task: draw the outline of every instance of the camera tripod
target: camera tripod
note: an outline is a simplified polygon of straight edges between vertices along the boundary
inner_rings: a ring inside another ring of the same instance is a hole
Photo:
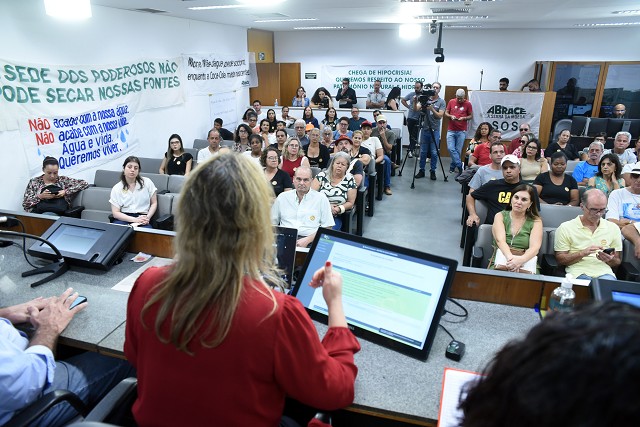
[[[414,139],[410,134],[410,143],[409,148],[406,152],[400,170],[399,168],[398,176],[402,176],[402,172],[405,166],[409,153],[414,151],[416,147],[420,147],[420,132],[424,132],[426,131],[430,132],[431,140],[435,145],[437,156],[436,162],[437,160],[439,162],[443,176],[444,181],[448,183],[448,176],[445,172],[441,158],[439,145],[440,141],[436,141],[434,132],[431,126],[431,122],[427,121],[428,125],[428,129],[424,129],[423,125],[427,112],[421,110],[418,127],[415,127],[419,130],[417,131]],[[416,170],[419,162],[420,155],[414,155],[414,159],[413,176],[410,188],[415,189]]]

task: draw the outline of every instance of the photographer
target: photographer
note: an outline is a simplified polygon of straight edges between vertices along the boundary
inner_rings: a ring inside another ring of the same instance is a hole
[[[435,171],[438,163],[438,157],[437,144],[439,144],[440,138],[441,121],[447,104],[438,95],[442,85],[438,82],[434,82],[433,85],[427,85],[426,89],[413,99],[418,98],[418,102],[414,103],[414,111],[418,111],[423,117],[422,131],[420,141],[420,150],[419,171],[414,178],[421,178],[425,177],[426,158],[429,150],[431,154],[430,179],[436,181],[436,175]]]
[[[409,158],[413,155],[412,151],[417,145],[417,140],[419,128],[420,111],[414,108],[418,100],[418,94],[422,93],[423,83],[420,81],[416,81],[414,87],[414,92],[408,94],[400,100],[401,102],[408,110],[406,122],[409,132],[410,142]]]

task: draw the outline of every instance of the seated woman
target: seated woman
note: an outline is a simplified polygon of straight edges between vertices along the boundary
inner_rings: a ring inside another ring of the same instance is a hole
[[[351,157],[345,152],[338,152],[334,154],[327,170],[319,172],[312,182],[311,188],[325,194],[329,200],[334,218],[335,224],[333,229],[340,230],[342,225],[340,215],[353,207],[357,194],[357,187],[353,176],[347,172],[350,166]]]
[[[304,88],[305,87],[300,86],[297,90],[296,92],[296,96],[293,98],[292,102],[292,106],[295,107],[306,107],[310,105],[310,100],[306,96],[306,92]]]
[[[521,179],[530,183],[534,181],[537,176],[542,173],[548,172],[549,168],[546,158],[541,156],[541,148],[537,139],[531,137],[524,146],[524,153],[521,160]]]
[[[268,109],[267,112],[267,119],[269,122],[270,127],[269,129],[269,133],[274,133],[277,127],[277,121],[276,114],[274,109]]]
[[[608,197],[613,190],[619,189],[625,187],[625,183],[621,176],[622,168],[618,156],[612,153],[602,155],[598,165],[598,170],[595,175],[588,180],[587,188],[599,188]]]
[[[245,156],[252,160],[256,165],[262,168],[261,161],[260,161],[264,144],[262,136],[257,134],[252,134],[249,138],[250,147],[249,151],[242,152],[241,155]]]
[[[337,127],[337,113],[335,109],[336,108],[331,107],[329,108],[328,108],[325,114],[325,118],[321,121],[321,125],[320,127],[323,131],[325,127],[329,127],[332,131],[335,131]]]
[[[323,87],[319,87],[315,92],[310,101],[310,108],[332,108],[334,107],[333,103],[332,98],[328,90]]]
[[[296,118],[289,115],[289,107],[285,106],[281,108],[281,119],[285,124],[286,128],[291,128],[295,122]]]
[[[546,151],[546,156],[549,162],[552,154],[558,151],[562,151],[566,155],[568,160],[579,160],[579,156],[578,151],[574,145],[570,141],[571,134],[569,130],[563,130],[559,135],[557,141],[552,143],[547,146]]]
[[[319,125],[318,120],[314,117],[312,108],[310,107],[305,107],[305,108],[303,112],[303,117],[302,117],[306,124],[312,124],[315,128],[319,128]]]
[[[318,167],[321,169],[325,169],[329,165],[330,159],[330,153],[329,149],[320,143],[321,137],[320,129],[313,128],[309,133],[309,144],[303,146],[303,150],[306,154],[310,166],[314,167]]]
[[[492,269],[534,274],[537,272],[537,255],[541,247],[543,235],[543,225],[536,205],[533,185],[523,184],[513,189],[510,204],[505,210],[496,214],[492,227],[494,253],[491,258],[488,268]]]
[[[357,371],[353,356],[361,347],[348,328],[342,306],[342,279],[330,263],[315,272],[309,286],[323,286],[323,296],[328,307],[329,329],[321,343],[313,323],[299,301],[283,292],[284,284],[274,262],[275,254],[274,234],[270,220],[270,208],[273,192],[260,171],[244,157],[226,152],[199,166],[187,181],[178,205],[174,263],[168,266],[148,269],[139,277],[129,297],[124,352],[127,359],[137,370],[138,394],[132,411],[137,425],[279,426],[286,396],[313,407],[334,410],[350,405],[354,397],[354,384]],[[212,398],[212,380],[218,392]]]
[[[41,213],[49,213],[57,215],[63,215],[71,206],[72,200],[77,193],[90,186],[86,181],[59,175],[59,164],[56,158],[48,156],[43,160],[42,169],[43,173],[41,176],[33,178],[29,181],[24,193],[22,206],[26,212]]]
[[[386,100],[384,105],[384,109],[387,110],[397,111],[399,106],[399,102],[401,95],[401,88],[396,86],[392,88]]]
[[[539,196],[540,203],[547,204],[579,206],[579,191],[577,182],[571,175],[565,174],[567,163],[567,157],[563,151],[553,152],[551,159],[550,171],[538,175],[534,180],[533,184],[537,191]]]
[[[292,180],[297,168],[301,166],[310,166],[304,152],[300,146],[300,143],[298,139],[294,137],[290,137],[285,143],[281,158],[281,160],[279,168],[286,172]]]
[[[333,150],[333,133],[330,128],[327,127],[322,130],[321,137],[322,135],[321,144],[325,146],[331,151]]]
[[[278,152],[279,155],[281,155],[284,149],[284,145],[287,140],[288,136],[287,132],[286,131],[281,129],[275,132],[276,142],[269,145],[269,147],[275,148]]]
[[[266,146],[275,143],[276,141],[275,133],[271,133],[270,128],[270,124],[267,118],[260,121],[259,131],[258,133],[262,138]]]
[[[288,191],[293,189],[292,178],[285,172],[278,168],[279,160],[279,153],[277,149],[271,146],[263,150],[260,160],[260,162],[264,169],[265,178],[271,185],[276,197],[284,191]]]
[[[128,156],[123,163],[123,170],[121,174],[121,181],[112,188],[109,201],[111,205],[112,214],[115,219],[112,223],[119,224],[152,228],[150,222],[157,208],[157,190],[153,182],[148,178],[140,176],[141,166],[139,159],[134,156]]]
[[[184,151],[182,139],[178,134],[174,134],[169,137],[168,149],[165,154],[159,170],[160,174],[175,175],[181,175],[185,176],[189,174],[192,168],[193,158],[191,154]]]
[[[474,165],[483,166],[491,163],[490,152],[490,146],[489,135],[491,134],[492,128],[491,124],[487,122],[482,122],[477,128],[474,136],[469,143],[469,147],[466,154],[469,156],[469,164],[470,166]]]
[[[243,123],[238,126],[236,130],[234,139],[235,143],[232,151],[238,152],[242,152],[246,151],[250,149],[249,144],[249,137],[253,132],[250,126]]]

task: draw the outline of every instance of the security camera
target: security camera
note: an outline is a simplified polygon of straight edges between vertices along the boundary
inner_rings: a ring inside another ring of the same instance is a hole
[[[430,25],[429,23],[429,31],[431,34],[435,34],[437,31],[436,19],[435,21],[434,19]]]

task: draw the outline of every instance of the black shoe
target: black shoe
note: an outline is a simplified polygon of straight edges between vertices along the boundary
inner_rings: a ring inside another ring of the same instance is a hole
[[[425,177],[425,172],[424,170],[420,170],[415,176],[416,179],[423,178]]]
[[[437,178],[436,179],[436,175],[435,171],[431,170],[433,171],[430,171],[430,179],[435,181]]]

